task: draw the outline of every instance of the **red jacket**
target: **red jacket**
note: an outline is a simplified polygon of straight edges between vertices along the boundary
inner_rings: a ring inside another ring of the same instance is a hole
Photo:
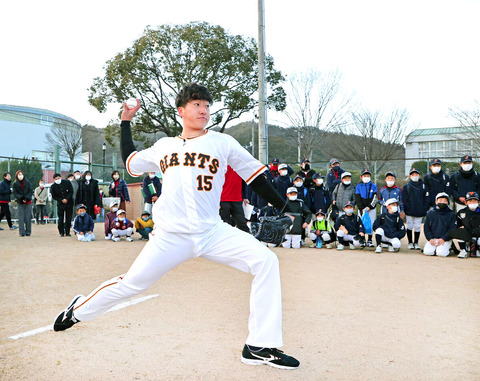
[[[115,217],[115,219],[111,222],[110,227],[110,229],[124,230],[128,228],[133,228],[133,224],[130,220],[126,219],[123,221],[119,221],[117,217]],[[121,226],[117,226],[117,223],[121,224],[119,225]]]
[[[243,179],[228,165],[227,170],[225,177],[225,182],[223,186],[223,190],[221,196],[221,202],[234,202],[243,201],[242,190],[242,185]]]

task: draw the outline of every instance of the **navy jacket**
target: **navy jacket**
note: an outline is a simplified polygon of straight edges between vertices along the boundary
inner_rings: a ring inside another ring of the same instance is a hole
[[[83,217],[79,215],[76,216],[74,220],[73,228],[74,230],[77,234],[81,232],[84,233],[91,231],[93,232],[94,228],[94,222],[91,216],[87,213],[83,216]]]
[[[314,213],[318,212],[319,209],[322,209],[326,213],[331,204],[331,199],[330,192],[325,188],[323,184],[319,186],[315,184],[312,188],[309,189],[310,201],[310,210]]]
[[[311,169],[310,169],[305,173],[301,168],[296,174],[301,176],[302,178],[303,176],[304,185],[307,189],[311,187],[313,184],[313,180],[312,178],[315,173],[316,173],[315,170]]]
[[[121,201],[130,201],[130,199],[128,191],[128,187],[126,183],[123,179],[120,179],[116,181],[112,180],[109,187],[109,196],[112,197],[119,197]]]
[[[480,208],[478,208],[474,211],[471,211],[468,207],[458,211],[456,216],[457,218],[457,224],[458,228],[463,226],[467,230],[475,237],[480,237]]]
[[[393,214],[387,212],[379,215],[376,219],[373,224],[373,232],[378,228],[383,228],[386,238],[395,238],[402,239],[406,234],[405,225],[398,212]]]
[[[425,185],[421,179],[417,182],[413,182],[411,179],[403,188],[403,203],[405,214],[409,216],[417,217],[421,217],[425,216],[427,211],[429,207],[429,200],[428,193],[426,189]]]
[[[479,193],[480,189],[480,175],[475,171],[473,169],[467,172],[463,171],[463,168],[451,175],[450,181],[452,193],[455,202],[460,203],[459,197],[465,197],[467,193],[472,191]]]
[[[449,237],[448,233],[457,227],[456,220],[455,212],[450,209],[451,208],[440,209],[436,205],[433,210],[430,210],[427,214],[424,225],[424,233],[427,240],[434,239],[442,238],[443,240],[448,241]]]
[[[11,181],[8,181],[5,179],[4,178],[2,182],[0,182],[0,202],[5,203],[9,203],[11,199],[10,197],[11,193],[10,187]]]
[[[287,199],[286,192],[289,187],[293,186],[293,184],[291,178],[287,175],[285,176],[277,176],[274,181],[274,185],[277,190],[280,194],[285,200]]]
[[[73,205],[73,187],[70,181],[68,180],[62,179],[61,183],[59,184],[53,183],[51,187],[51,190],[52,198],[60,204],[60,202],[61,204],[63,199],[67,199],[69,205]]]
[[[333,168],[327,173],[326,180],[327,187],[331,195],[334,190],[337,184],[341,183],[341,174],[345,172],[345,170],[344,170],[338,166]]]
[[[335,230],[339,231],[338,230],[342,224],[347,230],[349,235],[355,236],[360,233],[365,233],[365,229],[362,222],[360,217],[354,213],[349,216],[345,214],[336,219],[335,226]]]
[[[427,190],[429,194],[429,206],[434,207],[435,205],[435,198],[438,193],[444,192],[451,196],[452,192],[450,182],[450,178],[447,174],[441,171],[437,174],[429,173],[424,176],[423,181]]]
[[[143,180],[142,184],[142,188],[145,195],[145,203],[147,203],[151,204],[153,195],[151,194],[149,188],[148,190],[148,185],[152,183],[155,188],[156,192],[156,196],[159,197],[162,191],[162,185],[159,178],[156,176],[152,179],[147,175]]]

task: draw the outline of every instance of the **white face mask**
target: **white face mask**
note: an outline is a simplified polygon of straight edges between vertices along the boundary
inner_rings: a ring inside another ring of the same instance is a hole
[[[466,171],[470,171],[472,169],[473,165],[474,164],[469,163],[471,164],[463,164],[461,165],[463,170]]]
[[[342,182],[344,183],[343,184],[348,186],[349,185],[351,184],[351,180],[346,180]]]
[[[315,183],[318,185],[322,185],[324,182],[324,180],[322,179],[319,179],[315,180]]]
[[[155,174],[149,174],[149,178],[152,179],[155,177]]]
[[[371,178],[369,177],[362,177],[362,182],[366,184],[370,182]]]
[[[92,180],[91,179],[91,177],[92,176],[89,175],[85,176],[85,179],[88,181]]]
[[[468,204],[468,206],[470,210],[475,211],[478,207],[479,204],[478,203],[474,203],[472,204]]]
[[[280,170],[279,172],[280,176],[286,176],[288,173],[288,171],[286,170]]]
[[[411,176],[411,180],[414,182],[418,182],[420,178],[419,176]]]
[[[386,183],[388,187],[392,187],[395,183],[394,181],[386,181]]]
[[[120,221],[124,221],[125,219],[125,217],[118,217],[119,222]]]
[[[298,181],[293,184],[297,187],[301,187],[303,184],[303,182],[299,181]]]
[[[297,199],[297,195],[292,195],[288,196],[289,200],[294,201]]]
[[[398,210],[398,206],[391,206],[390,208],[390,212],[392,213],[396,213]]]
[[[82,177],[79,175],[75,175],[75,179],[78,180]]]
[[[24,176],[22,175],[18,175],[18,178],[21,182],[24,178]]]
[[[57,184],[60,184],[61,183],[61,179],[56,179],[53,181]]]
[[[441,167],[437,166],[433,166],[435,167],[432,167],[431,171],[433,172],[431,173],[437,174],[441,171]]]
[[[42,188],[44,188],[44,183],[40,183],[39,186]]]
[[[119,175],[114,175],[113,178],[114,180],[118,180],[119,179]]]
[[[112,207],[111,210],[112,212],[116,212],[118,209],[118,207]]]
[[[347,208],[346,207],[345,212],[347,215],[351,215],[353,214],[353,210],[355,209],[352,208]]]
[[[324,220],[324,217],[317,217],[317,220],[321,222]]]

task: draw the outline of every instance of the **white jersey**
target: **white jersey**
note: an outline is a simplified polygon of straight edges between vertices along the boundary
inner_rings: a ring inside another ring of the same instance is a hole
[[[229,135],[207,130],[205,134],[198,137],[187,139],[176,137],[162,138],[151,147],[139,152],[133,152],[127,159],[126,168],[131,176],[140,176],[145,172],[154,172],[161,171],[163,178],[161,195],[154,206],[153,219],[156,227],[168,232],[183,233],[201,233],[211,228],[220,221],[219,210],[220,200],[228,164],[249,184],[266,169],[265,165],[250,155],[234,138]]]

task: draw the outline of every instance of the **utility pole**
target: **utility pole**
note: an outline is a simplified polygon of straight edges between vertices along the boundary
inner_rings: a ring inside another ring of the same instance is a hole
[[[268,163],[268,132],[266,108],[266,95],[265,72],[265,15],[264,0],[258,0],[258,76],[259,88],[258,86],[259,94],[259,147],[259,155],[258,159],[264,164]]]

